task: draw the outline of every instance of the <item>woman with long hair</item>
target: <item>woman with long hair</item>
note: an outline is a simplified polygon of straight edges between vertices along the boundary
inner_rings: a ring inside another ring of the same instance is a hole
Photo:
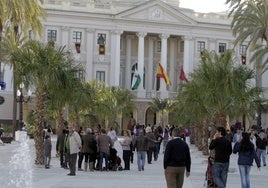
[[[250,182],[249,175],[251,167],[253,163],[253,159],[254,159],[259,170],[260,166],[260,162],[257,156],[256,152],[254,148],[254,144],[250,141],[250,136],[248,133],[244,132],[242,134],[242,138],[234,145],[233,152],[234,154],[238,153],[238,163],[241,181],[241,184],[242,188],[250,188]]]
[[[130,130],[124,130],[124,137],[122,141],[120,141],[121,147],[122,145],[123,154],[123,158],[125,166],[124,170],[130,170],[130,158],[132,153],[131,149],[131,145],[132,139]]]

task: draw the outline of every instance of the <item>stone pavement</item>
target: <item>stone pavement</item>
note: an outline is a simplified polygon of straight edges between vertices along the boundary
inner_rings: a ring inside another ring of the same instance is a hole
[[[55,145],[56,137],[54,136],[52,140],[53,144],[51,167],[50,169],[46,169],[43,167],[32,165],[32,170],[33,178],[26,181],[32,181],[28,187],[35,188],[100,188],[104,187],[115,188],[166,188],[163,167],[163,153],[159,154],[159,158],[158,161],[154,161],[150,164],[145,164],[145,171],[138,172],[136,162],[136,154],[134,157],[134,162],[131,166],[131,171],[101,172],[97,171],[93,172],[87,172],[79,171],[75,177],[66,176],[70,171],[60,168],[59,159],[55,157]],[[0,147],[0,188],[19,187],[23,186],[11,184],[11,180],[17,177],[20,178],[20,173],[26,173],[30,170],[26,168],[23,172],[21,170],[13,171],[10,175],[10,169],[13,168],[10,164],[11,157],[14,155],[14,151],[21,145],[17,141]],[[205,174],[207,166],[207,156],[203,156],[200,151],[198,151],[194,145],[189,145],[190,147],[192,161],[191,174],[189,178],[185,178],[185,180],[183,188],[203,188],[205,180]],[[251,188],[262,188],[268,186],[268,167],[262,167],[260,171],[258,171],[255,164],[251,170]],[[228,175],[227,188],[236,188],[241,187],[240,182],[240,178],[237,166],[237,155],[231,155],[230,170]],[[30,155],[32,155],[32,164],[34,161],[34,145],[33,140],[29,140],[30,150]],[[118,143],[114,144],[118,151],[118,155],[122,158],[122,150]],[[22,155],[21,159],[21,163],[24,163],[27,157]]]

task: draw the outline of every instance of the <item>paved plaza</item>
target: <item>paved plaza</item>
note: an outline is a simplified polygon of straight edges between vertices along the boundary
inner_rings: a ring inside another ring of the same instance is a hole
[[[55,157],[55,148],[56,136],[53,136],[52,141],[53,146],[52,153],[51,169],[46,169],[42,166],[37,166],[33,165],[34,161],[34,145],[33,140],[27,141],[30,149],[30,154],[32,158],[29,165],[30,169],[26,166],[23,170],[14,168],[14,162],[12,167],[11,162],[11,157],[14,161],[14,154],[21,163],[27,162],[27,157],[23,154],[18,154],[17,148],[22,144],[18,142],[13,142],[10,144],[0,145],[0,188],[21,187],[18,180],[16,185],[13,180],[23,178],[29,178],[30,182],[28,186],[34,188],[107,188],[105,187],[114,188],[166,188],[163,167],[163,153],[160,154],[158,161],[153,161],[152,164],[146,164],[145,171],[138,171],[136,163],[136,154],[134,157],[134,162],[131,166],[131,170],[130,171],[88,172],[79,171],[75,177],[66,176],[70,171],[60,168],[59,159]],[[194,145],[190,145],[192,164],[190,177],[185,179],[184,188],[203,188],[205,180],[205,173],[207,166],[207,156],[203,156],[200,151],[198,151]],[[260,171],[257,170],[256,165],[254,165],[251,170],[251,188],[263,188],[268,186],[268,167],[262,167]],[[240,188],[240,178],[237,166],[237,155],[231,154],[230,171],[228,175],[227,188]],[[118,154],[122,159],[122,150],[117,142],[114,147],[118,150]],[[27,177],[28,172],[32,172],[32,178]],[[22,172],[26,176],[21,176]]]

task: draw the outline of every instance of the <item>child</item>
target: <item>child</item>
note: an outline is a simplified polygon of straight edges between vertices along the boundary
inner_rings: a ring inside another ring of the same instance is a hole
[[[51,139],[49,135],[47,135],[45,136],[44,149],[44,157],[45,167],[46,169],[50,168],[51,152],[52,148]]]

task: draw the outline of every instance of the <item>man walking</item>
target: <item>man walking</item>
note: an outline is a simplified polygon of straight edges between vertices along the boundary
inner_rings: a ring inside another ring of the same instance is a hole
[[[133,150],[135,150],[136,148],[137,154],[137,160],[138,170],[140,171],[144,171],[144,167],[146,158],[146,153],[148,149],[148,144],[149,140],[148,138],[144,136],[144,130],[142,129],[139,130],[139,135],[134,139],[133,144]]]
[[[82,145],[81,144],[81,139],[79,135],[75,130],[74,132],[74,126],[72,125],[68,125],[69,134],[68,135],[66,139],[66,145],[67,153],[69,161],[70,173],[67,175],[71,176],[75,176],[76,165],[77,157],[77,153],[79,152]]]
[[[105,161],[105,170],[108,171],[109,171],[109,162],[108,162],[110,155],[110,150],[113,146],[113,142],[111,138],[106,134],[106,130],[105,129],[101,129],[101,133],[97,138],[97,145],[99,153],[99,170],[102,171],[103,169],[103,158]]]
[[[266,167],[266,151],[267,141],[266,136],[264,131],[262,130],[259,134],[256,140],[256,144],[257,150],[256,148],[257,155],[261,164],[262,161],[264,167],[265,165]]]
[[[226,131],[224,127],[218,127],[216,133],[213,138],[210,144],[209,148],[210,150],[215,149],[215,160],[213,165],[212,166],[212,172],[214,180],[217,185],[218,188],[224,188],[226,187],[227,177],[228,173],[230,156],[232,152],[232,146],[230,141],[225,138],[226,134]]]
[[[164,155],[164,162],[165,176],[167,187],[168,188],[182,188],[183,186],[185,170],[186,168],[186,177],[189,177],[190,173],[191,162],[191,158],[189,148],[186,142],[185,142],[179,138],[180,132],[179,128],[174,128],[172,132],[173,139],[171,140],[167,143]]]

